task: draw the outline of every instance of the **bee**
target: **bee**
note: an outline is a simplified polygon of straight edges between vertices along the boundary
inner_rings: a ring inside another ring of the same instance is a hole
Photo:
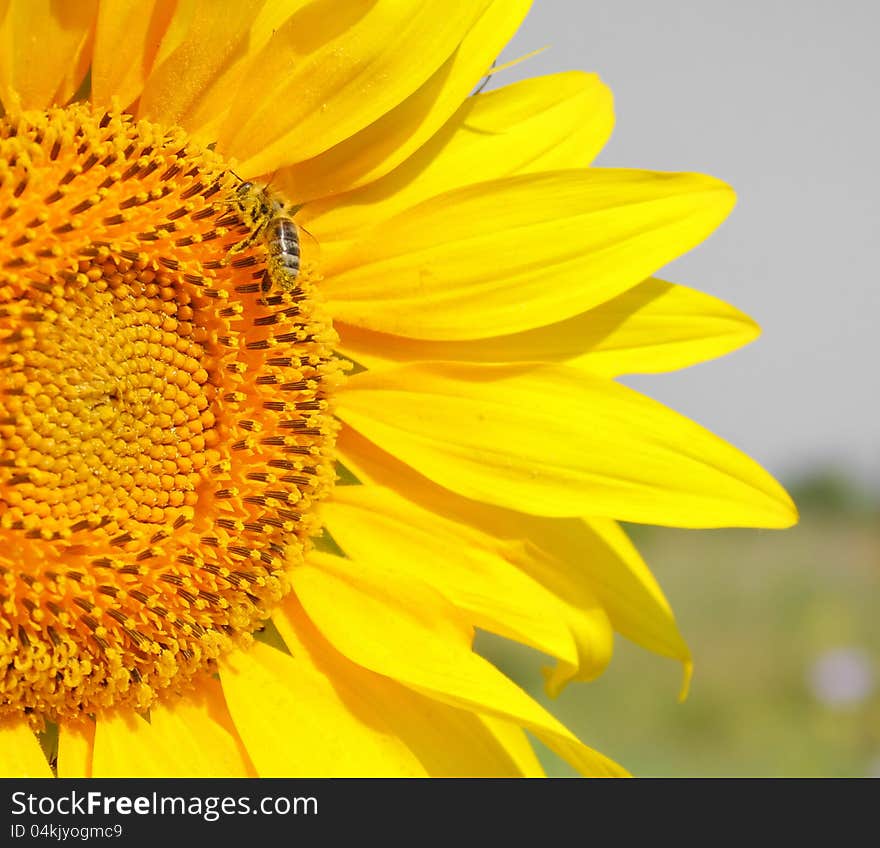
[[[286,292],[295,289],[300,270],[300,241],[298,228],[285,204],[266,187],[262,187],[250,182],[241,182],[236,189],[231,204],[251,232],[231,249],[234,253],[241,252],[255,243],[258,239],[262,239],[268,253],[266,274],[263,287],[267,292],[274,284]]]

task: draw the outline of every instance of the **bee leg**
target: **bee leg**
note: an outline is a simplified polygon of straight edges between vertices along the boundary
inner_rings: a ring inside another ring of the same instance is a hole
[[[239,253],[245,251],[255,243],[256,243],[262,233],[261,230],[254,230],[248,234],[245,238],[233,245],[230,249],[230,253]]]
[[[261,292],[266,293],[270,291],[272,287],[272,279],[268,269],[264,271],[261,284]]]
[[[243,213],[239,209],[239,216],[241,221],[244,226],[250,227],[249,231],[242,240],[236,243],[229,251],[233,253],[239,253],[246,250],[263,238],[266,228],[266,222],[257,220],[255,224],[253,220],[249,220],[247,215]]]

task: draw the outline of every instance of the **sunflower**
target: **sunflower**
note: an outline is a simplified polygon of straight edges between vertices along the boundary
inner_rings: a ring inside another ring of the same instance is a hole
[[[796,516],[786,492],[752,461],[702,428],[614,381],[622,373],[667,371],[723,354],[755,338],[758,329],[746,316],[713,298],[650,275],[707,237],[732,209],[730,188],[709,176],[588,168],[614,123],[610,93],[594,74],[560,73],[470,95],[528,11],[528,0],[205,2],[95,0],[66,4],[10,0],[0,12],[0,374],[0,771],[9,776],[537,775],[541,770],[526,731],[588,775],[622,775],[624,770],[580,741],[472,648],[475,627],[517,640],[556,660],[545,676],[549,692],[598,676],[610,659],[615,632],[690,668],[690,656],[664,596],[617,520],[692,527],[790,525]]]

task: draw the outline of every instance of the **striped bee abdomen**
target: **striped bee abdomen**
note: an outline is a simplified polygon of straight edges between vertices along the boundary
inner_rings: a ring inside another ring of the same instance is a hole
[[[269,256],[270,273],[273,277],[277,274],[278,278],[274,282],[284,289],[293,289],[300,269],[300,247],[297,226],[289,216],[276,216],[269,223],[266,230],[265,242]]]

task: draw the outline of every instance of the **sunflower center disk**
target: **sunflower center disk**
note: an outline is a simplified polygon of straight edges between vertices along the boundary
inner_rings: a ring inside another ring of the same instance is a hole
[[[162,689],[179,689],[197,673],[210,672],[219,653],[248,638],[287,590],[286,572],[301,557],[318,526],[314,507],[331,485],[335,427],[329,405],[340,375],[331,351],[336,337],[315,299],[316,272],[306,256],[294,285],[274,286],[265,245],[234,201],[239,182],[218,156],[189,142],[183,132],[77,106],[0,119],[0,718],[31,714],[36,724],[121,705],[147,709]]]

